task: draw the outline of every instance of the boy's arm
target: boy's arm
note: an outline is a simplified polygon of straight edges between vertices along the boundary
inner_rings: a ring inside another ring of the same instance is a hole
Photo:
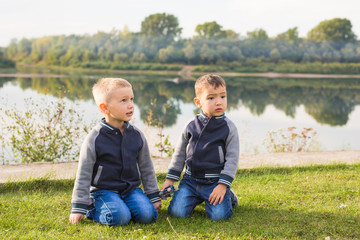
[[[226,148],[225,163],[224,168],[221,172],[219,182],[217,182],[223,184],[229,187],[230,187],[235,177],[238,168],[239,158],[239,152],[240,150],[238,133],[236,127],[232,121],[231,121],[227,118],[225,118],[228,124],[229,130],[229,134],[227,138],[225,146]]]
[[[72,207],[71,214],[81,214],[85,215],[87,211],[88,207],[92,202],[90,198],[89,199],[90,193],[90,187],[94,165],[96,161],[95,144],[95,140],[98,134],[99,133],[95,131],[91,131],[82,144],[80,154],[75,183],[74,185],[71,203],[72,203]]]
[[[225,146],[226,148],[225,162],[224,169],[221,171],[220,178],[217,185],[212,192],[209,197],[210,204],[214,205],[222,203],[227,188],[230,188],[232,181],[234,180],[238,165],[239,159],[239,142],[238,133],[236,128],[234,124],[227,118],[225,118],[228,123],[229,129],[229,134],[227,138]]]
[[[138,130],[140,134],[143,141],[143,145],[139,152],[138,157],[138,166],[139,168],[141,181],[144,189],[144,192],[153,204],[161,200],[159,196],[159,190],[156,176],[152,160],[151,159],[149,150],[148,145],[146,139],[144,135],[141,131]]]
[[[187,135],[187,123],[186,126],[177,143],[175,150],[168,168],[168,173],[166,177],[166,179],[172,180],[175,181],[179,181],[181,173],[182,173],[185,163],[186,157],[186,148],[188,144],[189,141]],[[162,188],[165,188],[164,184]]]

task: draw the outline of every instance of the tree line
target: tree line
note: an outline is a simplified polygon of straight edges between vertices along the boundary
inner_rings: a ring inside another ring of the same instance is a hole
[[[13,40],[6,48],[2,49],[4,57],[21,64],[36,64],[54,66],[106,69],[179,70],[185,64],[219,67],[224,66],[219,70],[230,71],[272,71],[275,66],[293,66],[295,72],[308,71],[294,66],[315,63],[335,65],[339,72],[346,66],[345,72],[360,73],[360,43],[352,29],[352,24],[348,19],[337,18],[322,21],[310,31],[305,38],[299,37],[297,26],[270,38],[264,29],[256,29],[243,36],[230,29],[225,29],[215,21],[198,24],[195,29],[196,35],[190,38],[181,38],[182,29],[179,25],[178,20],[173,14],[159,13],[148,16],[141,22],[141,32],[130,32],[125,26],[123,30],[114,29],[108,33],[100,31],[92,35],[69,35],[53,36],[31,39]],[[283,72],[282,68],[276,71]]]

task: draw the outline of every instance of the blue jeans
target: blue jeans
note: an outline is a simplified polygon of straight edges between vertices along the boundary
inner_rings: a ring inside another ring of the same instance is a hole
[[[132,219],[137,222],[144,223],[149,223],[157,219],[157,214],[158,214],[153,205],[146,195],[143,193],[142,189],[138,188],[123,195],[117,193],[112,191],[106,190],[101,190],[94,192],[90,194],[94,201],[94,208],[89,210],[85,218],[92,219],[97,222],[111,226],[114,225],[126,225]]]
[[[185,174],[179,185],[179,190],[175,192],[174,196],[170,203],[168,210],[169,214],[178,217],[189,217],[196,206],[201,203],[205,201],[205,211],[210,219],[215,221],[218,220],[227,219],[231,218],[233,213],[232,208],[230,196],[230,189],[228,188],[221,204],[211,205],[208,199],[213,190],[217,185],[219,178],[205,179],[201,179],[195,178]]]

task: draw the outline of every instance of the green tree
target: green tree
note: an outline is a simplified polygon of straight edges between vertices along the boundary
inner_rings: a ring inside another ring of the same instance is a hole
[[[174,46],[171,45],[166,48],[160,49],[158,53],[158,56],[161,62],[165,62],[164,63],[173,61],[173,60],[176,56],[177,55],[176,50]]]
[[[278,40],[295,41],[299,40],[299,37],[298,28],[296,27],[288,29],[286,32],[285,32],[277,35],[276,38]]]
[[[208,46],[207,44],[203,44],[203,46],[201,48],[200,52],[200,56],[202,60],[208,63],[212,63],[215,57],[215,51]]]
[[[87,62],[91,61],[96,60],[96,58],[97,56],[92,52],[88,50],[85,50],[83,55],[82,56],[82,61]]]
[[[308,39],[317,42],[328,41],[334,43],[336,48],[340,48],[346,43],[355,41],[357,37],[352,30],[352,24],[348,19],[344,18],[333,18],[335,19],[327,20],[323,21],[309,32],[307,36]]]
[[[247,35],[250,40],[258,40],[263,41],[268,40],[269,37],[268,36],[265,30],[261,29],[257,29],[251,32],[248,32]]]
[[[239,38],[239,34],[234,31],[229,29],[230,30],[225,30],[226,39],[227,38],[233,39],[237,39]]]
[[[360,48],[356,48],[356,45],[352,43],[348,43],[341,49],[341,53],[343,58],[345,62],[353,62],[360,61],[360,52]],[[357,51],[358,49],[359,51]]]
[[[144,53],[136,52],[134,52],[133,55],[130,60],[133,62],[143,62],[147,60],[147,59]]]
[[[19,52],[25,55],[26,56],[30,54],[32,49],[32,42],[29,40],[25,38],[24,38],[18,43],[17,48],[18,48],[18,52]]]
[[[244,60],[244,57],[241,50],[237,46],[233,46],[231,49],[230,54],[230,61],[240,61]]]
[[[114,55],[114,61],[117,62],[126,62],[128,59],[129,58],[128,54],[124,53],[117,53],[115,54]]]
[[[215,21],[211,22],[206,22],[202,24],[199,24],[197,25],[195,30],[199,37],[206,38],[213,38],[226,37],[226,32],[222,30],[222,26],[220,25]]]
[[[18,43],[17,39],[13,38],[15,39],[12,39],[9,45],[5,50],[4,53],[5,51],[5,56],[8,58],[15,60],[16,56],[18,52]]]
[[[189,43],[183,50],[184,53],[186,58],[187,58],[187,61],[189,65],[192,58],[193,59],[195,56],[195,50],[191,43]]]
[[[1,47],[0,50],[0,68],[11,68],[15,67],[15,62],[12,61],[6,58],[3,53]]]
[[[179,27],[178,19],[173,15],[164,13],[159,13],[148,16],[144,19],[141,24],[141,33],[150,36],[156,36],[160,35],[172,40],[176,37],[181,35],[182,30],[183,29]]]
[[[281,55],[278,49],[276,48],[275,48],[271,50],[270,53],[270,58],[272,61],[277,62],[281,59]]]
[[[229,48],[225,46],[221,45],[218,45],[216,49],[216,53],[217,57],[223,61],[228,61],[230,57]]]
[[[60,47],[58,46],[59,47],[55,47],[51,49],[50,49],[44,57],[44,61],[49,65],[59,65],[60,63],[59,57],[60,59],[60,57],[63,53]]]

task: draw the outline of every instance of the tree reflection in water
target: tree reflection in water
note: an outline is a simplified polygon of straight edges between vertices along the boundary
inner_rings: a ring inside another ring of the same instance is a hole
[[[272,105],[277,109],[282,111],[288,116],[294,118],[297,106],[304,105],[306,112],[310,115],[319,123],[334,126],[343,126],[348,122],[350,113],[354,110],[355,106],[360,104],[360,79],[294,79],[280,78],[274,79],[247,77],[224,77],[227,83],[228,99],[228,111],[244,106],[250,110],[253,115],[262,116],[267,106]],[[151,108],[156,118],[161,118],[164,114],[164,104],[170,104],[164,125],[168,127],[174,125],[181,111],[182,103],[192,103],[194,96],[194,81],[171,81],[177,76],[151,75],[130,75],[120,75],[132,83],[135,96],[135,103],[140,110],[142,122],[146,120],[146,112]],[[0,89],[7,81],[18,82],[23,90],[30,88],[42,94],[51,94],[57,97],[65,97],[73,100],[82,99],[87,100],[92,98],[91,90],[92,86],[101,76],[88,76],[80,74],[75,74],[60,78],[0,78]],[[151,103],[155,98],[157,102],[156,106],[151,106]],[[113,77],[119,77],[115,75],[106,74]]]

